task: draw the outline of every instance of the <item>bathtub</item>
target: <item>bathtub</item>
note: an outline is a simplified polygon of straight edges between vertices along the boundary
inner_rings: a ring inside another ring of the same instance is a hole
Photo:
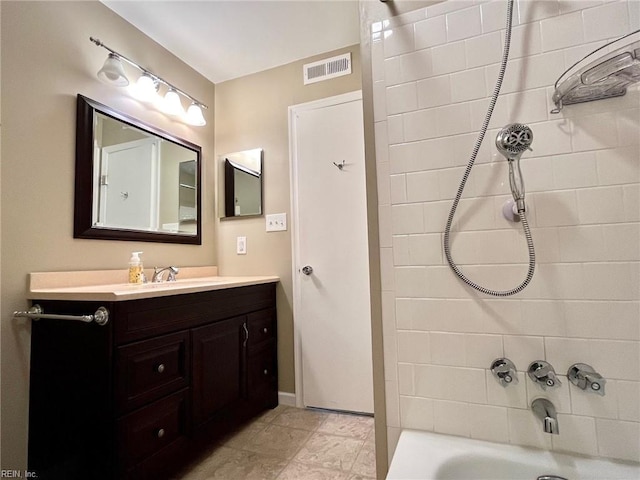
[[[401,434],[386,480],[409,480],[413,479],[436,480],[514,480],[518,479],[535,480],[542,475],[554,475],[563,477],[569,480],[605,480],[616,479],[635,480],[640,479],[640,464],[618,462],[602,459],[584,457],[510,445],[500,444],[421,431],[404,430]]]

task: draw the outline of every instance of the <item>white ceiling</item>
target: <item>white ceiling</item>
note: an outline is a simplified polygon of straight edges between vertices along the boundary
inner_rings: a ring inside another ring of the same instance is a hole
[[[358,0],[314,0],[292,1],[268,0],[203,0],[197,1],[177,0],[147,1],[135,0],[131,1],[101,0],[105,5],[214,83],[218,83],[354,44],[359,43]]]

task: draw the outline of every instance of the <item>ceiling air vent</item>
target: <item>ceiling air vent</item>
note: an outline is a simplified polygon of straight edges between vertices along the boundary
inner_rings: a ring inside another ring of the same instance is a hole
[[[351,65],[351,53],[347,53],[342,55],[341,55],[316,62],[305,64],[303,67],[304,85],[318,82],[345,75],[351,74],[352,70]]]

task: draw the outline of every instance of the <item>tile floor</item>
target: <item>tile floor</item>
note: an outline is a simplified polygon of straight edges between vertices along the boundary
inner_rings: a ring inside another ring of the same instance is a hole
[[[189,466],[176,480],[251,480],[375,480],[375,451],[373,418],[369,417],[295,408],[281,405],[274,410],[270,410],[221,441],[197,462]]]

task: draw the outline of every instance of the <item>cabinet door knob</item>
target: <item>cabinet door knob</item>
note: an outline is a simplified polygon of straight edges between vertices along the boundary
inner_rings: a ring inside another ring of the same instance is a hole
[[[156,369],[157,372],[159,373],[163,373],[165,370],[165,365],[163,364],[159,364]]]
[[[165,434],[165,430],[162,428],[160,428],[156,433],[157,438],[162,438]]]
[[[263,333],[265,333],[265,335],[268,331],[267,327],[264,327],[263,329]]]
[[[263,373],[265,374],[263,375],[268,375],[268,370],[266,369],[264,369]]]

